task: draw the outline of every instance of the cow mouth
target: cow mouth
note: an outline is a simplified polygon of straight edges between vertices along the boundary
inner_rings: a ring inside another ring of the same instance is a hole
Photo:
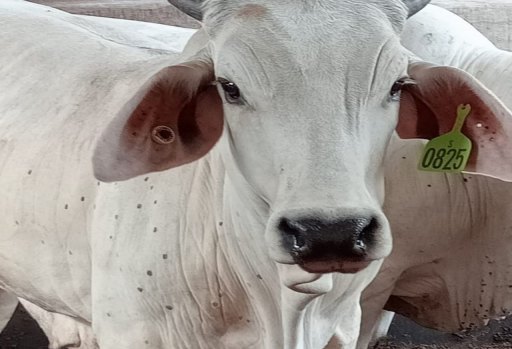
[[[304,270],[310,273],[319,274],[333,273],[335,272],[347,274],[353,274],[359,272],[368,267],[371,262],[367,260],[355,261],[349,261],[346,260],[342,261],[313,261],[301,262],[297,264]]]
[[[333,287],[333,279],[331,274],[318,274],[306,272],[296,264],[278,264],[279,275],[284,285],[289,289],[297,293],[315,296],[325,294],[331,291]]]

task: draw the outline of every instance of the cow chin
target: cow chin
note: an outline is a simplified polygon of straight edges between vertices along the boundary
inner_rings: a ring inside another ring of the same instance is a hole
[[[298,264],[302,269],[310,273],[317,274],[323,274],[336,272],[340,273],[349,274],[353,274],[361,271],[368,267],[371,261],[363,260],[361,261],[326,261],[304,262]]]

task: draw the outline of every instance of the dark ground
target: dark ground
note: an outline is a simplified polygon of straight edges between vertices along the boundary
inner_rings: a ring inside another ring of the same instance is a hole
[[[422,328],[402,317],[397,317],[391,327],[389,338],[381,341],[375,349],[489,349],[493,348],[512,349],[512,318],[501,323],[493,322],[489,327],[466,334],[447,334]],[[20,305],[16,313],[0,336],[0,349],[44,349],[48,348],[48,342],[44,334],[39,327]]]
[[[21,305],[18,305],[17,311],[4,330],[0,335],[0,349],[48,349],[48,340],[37,324],[24,309]]]
[[[381,340],[376,349],[480,349],[503,348],[512,349],[512,317],[502,322],[494,321],[487,327],[467,333],[454,333],[456,334],[444,333],[424,328],[401,316],[396,316],[394,321],[390,329],[390,334],[389,338]]]

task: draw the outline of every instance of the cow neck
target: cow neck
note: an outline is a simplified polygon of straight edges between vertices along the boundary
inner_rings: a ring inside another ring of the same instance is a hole
[[[206,232],[216,234],[215,238],[209,240],[214,241],[216,254],[216,276],[219,287],[219,294],[223,294],[218,305],[222,308],[222,336],[221,341],[227,343],[224,347],[253,347],[272,348],[278,343],[282,343],[279,284],[279,279],[275,264],[267,255],[264,237],[266,219],[264,209],[250,192],[236,186],[226,172],[226,167],[219,150],[216,146],[210,153],[194,164],[194,178],[189,188],[191,192],[199,190],[202,209],[193,212],[187,211],[187,220],[201,221],[205,224],[214,225],[213,229],[202,229],[202,234]],[[190,207],[197,207],[193,202]]]
[[[238,172],[228,172],[226,168],[232,165],[224,163],[223,158],[216,147],[205,159],[211,172],[209,177],[214,191],[214,202],[219,204],[212,208],[215,213],[219,248],[227,259],[231,270],[223,272],[236,277],[240,293],[236,295],[238,306],[246,312],[245,316],[251,320],[244,329],[232,326],[227,329],[223,337],[228,341],[241,337],[240,333],[250,327],[253,332],[266,333],[260,340],[265,342],[261,347],[267,348],[284,347],[292,349],[303,348],[304,341],[309,332],[303,330],[309,327],[307,320],[313,320],[318,317],[323,318],[325,314],[319,312],[317,306],[320,294],[310,294],[294,292],[284,285],[283,277],[289,276],[290,271],[286,269],[299,267],[279,265],[272,260],[268,253],[268,245],[265,240],[265,232],[270,210],[268,205],[253,189]],[[311,347],[320,347],[317,341],[325,345],[333,334],[336,321],[332,321],[316,336]]]

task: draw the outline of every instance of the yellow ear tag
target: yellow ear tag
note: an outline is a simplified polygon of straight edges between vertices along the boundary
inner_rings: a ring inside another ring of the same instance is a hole
[[[471,140],[461,132],[464,122],[471,112],[471,106],[467,104],[465,105],[459,105],[457,109],[457,118],[453,129],[448,133],[430,140],[425,147],[418,166],[418,170],[450,173],[456,173],[461,172],[465,169],[471,153],[472,145]]]

